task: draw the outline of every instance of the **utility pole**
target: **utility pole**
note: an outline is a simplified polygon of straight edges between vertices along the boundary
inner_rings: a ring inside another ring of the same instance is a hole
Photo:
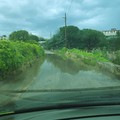
[[[67,17],[65,12],[65,18],[64,16],[65,22],[65,38],[64,36],[65,42],[65,47],[67,47]]]

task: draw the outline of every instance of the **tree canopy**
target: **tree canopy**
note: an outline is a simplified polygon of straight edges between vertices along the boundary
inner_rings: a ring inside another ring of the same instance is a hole
[[[31,34],[29,36],[29,40],[34,40],[38,42],[39,41],[39,37],[35,35]]]
[[[67,26],[66,30],[67,28],[67,35],[66,33],[67,38],[65,42],[64,35],[65,31],[65,27],[61,27],[60,30],[60,34],[62,35],[62,39],[64,39],[64,41],[65,47],[69,48],[73,48],[76,47],[79,41],[80,37],[80,31],[78,27],[74,26]]]
[[[25,30],[18,30],[20,31],[16,31],[12,32],[9,36],[9,39],[14,41],[18,40],[21,41],[25,41],[29,40],[29,33]]]
[[[94,30],[89,29],[86,29],[82,30],[82,39],[81,44],[82,42],[82,47],[88,50],[92,50],[93,49],[102,47],[103,42],[105,39],[105,37],[102,32]]]
[[[29,32],[25,30],[18,30],[20,31],[16,31],[12,32],[9,36],[9,39],[13,41],[27,41],[25,42],[30,41],[37,41],[37,42],[41,39],[37,36],[32,34],[29,34]]]
[[[66,33],[67,38],[65,42],[65,27],[61,27],[58,32],[54,35],[48,43],[48,48],[56,49],[64,47],[71,48],[69,49],[73,48],[77,48],[82,49],[91,50],[95,48],[99,48],[104,46],[105,37],[103,33],[102,32],[90,29],[86,29],[80,30],[78,27],[74,26],[67,26],[66,31],[67,29],[67,35]]]

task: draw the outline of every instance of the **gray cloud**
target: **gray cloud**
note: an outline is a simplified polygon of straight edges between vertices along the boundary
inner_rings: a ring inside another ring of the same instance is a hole
[[[108,1],[110,0],[43,0],[45,1],[37,0],[1,0],[0,7],[0,35],[5,34],[9,34],[13,31],[23,29],[27,30],[32,33],[45,37],[49,37],[50,33],[55,33],[59,27],[63,26],[64,25],[64,21],[63,17],[65,12],[67,12],[67,18],[68,16],[67,23],[69,25],[75,25],[79,27],[81,29],[86,28],[90,28],[94,29],[103,30],[114,28],[120,29],[119,18],[120,20],[120,9],[119,4],[120,6],[120,0]],[[71,1],[73,1],[72,3],[71,5]]]

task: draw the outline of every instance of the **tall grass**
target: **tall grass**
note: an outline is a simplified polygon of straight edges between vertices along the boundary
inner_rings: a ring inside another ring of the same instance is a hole
[[[74,60],[79,59],[83,61],[83,62],[87,64],[94,65],[98,62],[109,62],[109,61],[103,52],[99,50],[95,50],[91,52],[84,51],[76,49],[70,49],[64,48],[62,49],[57,51],[57,55],[58,54],[66,56],[66,57]]]

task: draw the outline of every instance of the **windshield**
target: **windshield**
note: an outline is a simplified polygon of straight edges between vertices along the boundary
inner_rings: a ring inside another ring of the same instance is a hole
[[[55,104],[77,103],[80,99],[80,104],[92,104],[95,102],[97,104],[105,102],[106,104],[112,101],[105,98],[110,97],[110,93],[113,100],[119,101],[118,95],[120,88],[120,26],[119,22],[120,14],[119,16],[120,7],[119,9],[120,1],[118,0],[111,1],[105,0],[43,0],[45,1],[37,0],[21,0],[23,1],[15,0],[1,0],[0,7],[0,78],[0,114],[17,110],[31,108],[41,106],[49,106]],[[115,90],[117,95],[113,95]]]

